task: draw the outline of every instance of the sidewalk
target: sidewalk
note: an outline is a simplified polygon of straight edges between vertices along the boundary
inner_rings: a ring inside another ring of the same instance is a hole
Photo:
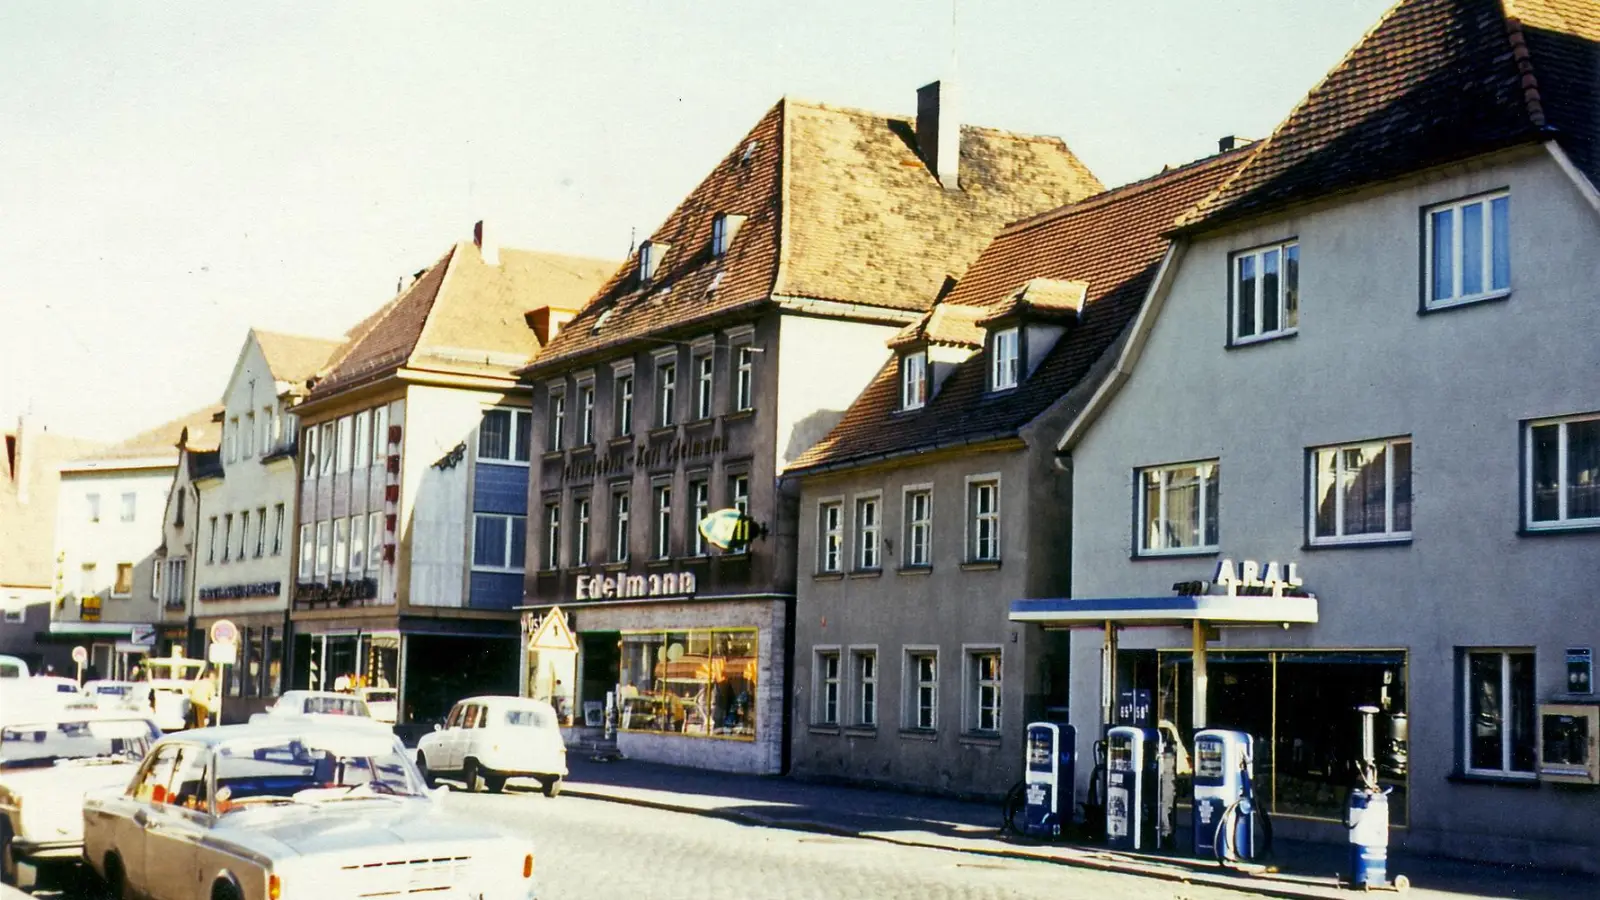
[[[1279,841],[1269,865],[1277,870],[1257,874],[1232,873],[1211,862],[1175,856],[1110,852],[1102,847],[1035,843],[1001,834],[999,806],[893,792],[802,782],[790,778],[736,775],[625,760],[598,762],[576,752],[569,755],[570,775],[563,790],[569,795],[716,817],[745,824],[819,832],[917,846],[1054,863],[1216,887],[1281,898],[1349,898],[1353,892],[1339,887],[1339,873],[1346,867],[1344,846]],[[1466,897],[1526,898],[1533,900],[1600,897],[1600,878],[1470,863],[1391,852],[1389,875],[1406,875],[1412,886],[1405,896],[1426,900]],[[1180,832],[1180,846],[1187,844],[1187,832]]]

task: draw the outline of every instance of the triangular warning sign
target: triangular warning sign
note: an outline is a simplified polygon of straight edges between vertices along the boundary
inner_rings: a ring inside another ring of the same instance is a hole
[[[566,617],[558,607],[554,607],[544,617],[529,642],[528,649],[533,650],[568,651],[577,651],[577,646],[573,634],[566,621]]]

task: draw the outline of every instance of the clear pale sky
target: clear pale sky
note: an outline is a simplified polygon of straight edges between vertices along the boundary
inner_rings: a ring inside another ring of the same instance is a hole
[[[398,277],[429,265],[484,218],[503,245],[621,259],[634,229],[644,237],[782,95],[910,115],[917,86],[947,75],[954,42],[963,122],[1062,137],[1108,186],[1214,152],[1221,135],[1265,136],[1383,13],[1387,0],[1031,0],[961,0],[953,33],[950,0],[598,0],[455,3],[112,3],[57,1],[0,5],[0,426],[29,408],[57,432],[114,440],[219,399],[248,327],[335,336],[392,296]]]

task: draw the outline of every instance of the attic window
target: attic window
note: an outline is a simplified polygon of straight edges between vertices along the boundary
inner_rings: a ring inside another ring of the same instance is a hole
[[[901,407],[905,411],[920,409],[925,405],[927,393],[927,352],[923,350],[902,354],[900,361]]]
[[[640,245],[639,259],[640,285],[649,285],[657,276],[661,261],[672,245],[653,241],[645,241]]]
[[[729,214],[723,213],[715,216],[713,220],[712,241],[711,249],[713,257],[721,257],[726,254],[738,231],[747,217],[740,214]]]
[[[1019,332],[1016,326],[993,332],[991,340],[991,355],[992,361],[990,387],[995,391],[1011,389],[1017,387],[1019,372]]]
[[[755,153],[759,148],[760,140],[751,139],[744,147],[740,161],[741,165],[748,165],[751,161]]]
[[[720,286],[725,273],[722,271],[717,271],[706,288],[706,296],[713,295]]]
[[[611,307],[606,309],[599,314],[592,327],[592,332],[597,335],[615,311],[615,307]]]

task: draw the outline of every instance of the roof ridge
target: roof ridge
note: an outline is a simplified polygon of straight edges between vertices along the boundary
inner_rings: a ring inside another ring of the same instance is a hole
[[[434,312],[439,306],[441,299],[446,298],[448,289],[453,283],[451,276],[458,271],[457,264],[465,247],[469,245],[477,246],[472,241],[461,240],[454,243],[445,262],[446,267],[422,317],[422,323],[413,342],[402,358],[401,365],[409,365],[417,356],[435,326]],[[487,267],[488,263],[480,257],[479,261]]]
[[[422,283],[423,277],[419,276],[408,286],[388,301],[385,308],[381,308],[377,316],[365,330],[346,341],[335,354],[315,374],[318,379],[336,370],[365,339],[369,336],[398,309],[404,299]],[[447,261],[454,253],[458,245],[452,244],[451,248],[444,253],[433,265],[422,270],[424,276],[435,267]]]
[[[915,113],[907,114],[891,113],[859,107],[835,104],[784,95],[780,102],[788,102],[803,107],[829,112],[833,112],[899,121],[914,124],[916,119]],[[962,122],[959,126],[962,130],[1024,140],[1066,144],[1065,140],[1062,136],[1004,129],[992,126]]]
[[[1110,188],[1081,200],[1010,223],[1000,231],[1002,235],[1023,232],[1038,226],[1139,197],[1151,191],[1162,189],[1172,182],[1202,175],[1211,165],[1219,165],[1230,157],[1240,157],[1251,152],[1260,144],[1264,143],[1264,139],[1233,150],[1208,155],[1132,182]],[[1241,169],[1248,161],[1241,158],[1236,164]]]
[[[1520,16],[1516,13],[1514,0],[1502,0],[1498,5],[1503,19],[1513,59],[1521,76],[1521,86],[1529,117],[1536,128],[1543,129],[1547,127],[1538,80],[1531,52],[1527,46]]]

